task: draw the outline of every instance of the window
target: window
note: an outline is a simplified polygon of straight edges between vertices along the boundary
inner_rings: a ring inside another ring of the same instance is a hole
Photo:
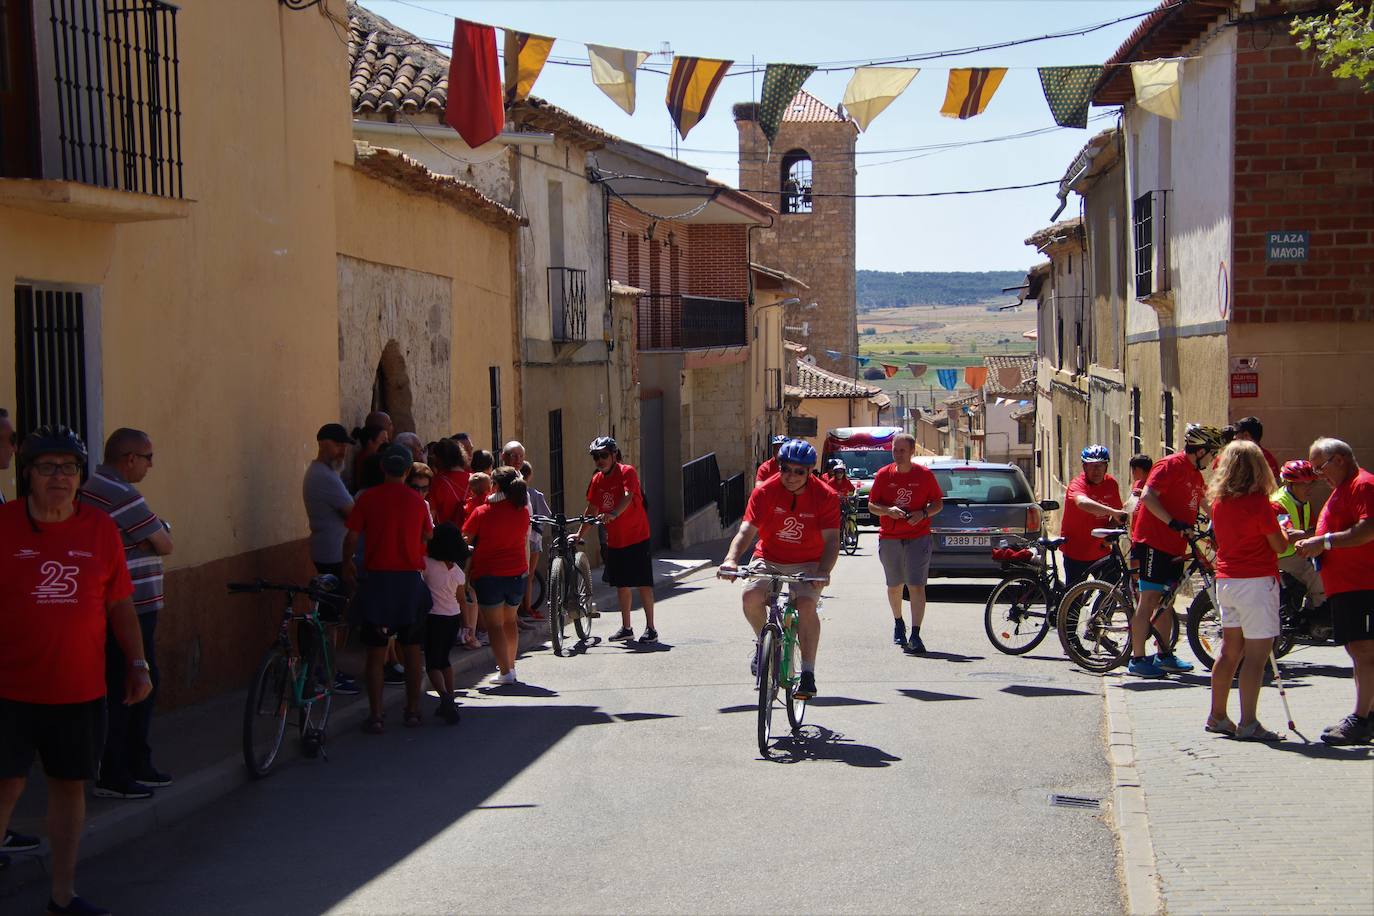
[[[1028,483],[1019,469],[952,469],[934,468],[933,472],[946,500],[952,504],[972,505],[1034,502]]]
[[[627,272],[627,282],[629,286],[638,288],[640,280],[640,240],[638,234],[628,234],[627,239],[627,257],[628,261]]]
[[[1081,318],[1074,321],[1075,331],[1075,357],[1074,364],[1075,372],[1080,374],[1085,371],[1084,327]]]
[[[1137,387],[1132,387],[1130,395],[1131,450],[1133,455],[1139,454],[1143,451],[1141,412],[1141,390]]]
[[[1152,191],[1138,197],[1132,205],[1135,296],[1141,299],[1169,289],[1167,239],[1167,191]]]
[[[491,440],[493,444],[493,452],[499,455],[502,444],[501,429],[501,407],[500,366],[490,366],[489,372]]]
[[[1175,440],[1174,433],[1174,396],[1172,391],[1166,389],[1162,396],[1162,412],[1161,417],[1163,433],[1163,441],[1162,454],[1166,455],[1171,454],[1176,450],[1173,444]]]
[[[1056,292],[1054,299],[1054,308],[1056,324],[1055,334],[1056,348],[1055,355],[1057,368],[1062,370],[1064,365],[1064,320],[1062,303]]]
[[[813,208],[813,165],[811,157],[803,149],[789,151],[783,158],[781,164],[781,212],[787,214],[811,213]]]
[[[1034,415],[1029,414],[1017,418],[1017,444],[1033,444],[1034,440]]]
[[[18,439],[39,426],[60,423],[69,426],[81,437],[88,440],[86,350],[83,294],[75,291],[20,285],[15,287],[15,311],[16,433]]]
[[[550,507],[555,514],[565,513],[564,490],[564,459],[561,409],[549,411],[548,425],[549,431],[548,491],[547,496]]]
[[[1055,416],[1056,431],[1057,461],[1058,480],[1062,482],[1066,479],[1066,469],[1064,447],[1063,424],[1063,420],[1062,416]]]

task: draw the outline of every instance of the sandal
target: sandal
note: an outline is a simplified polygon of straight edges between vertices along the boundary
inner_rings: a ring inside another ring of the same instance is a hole
[[[1262,726],[1258,721],[1241,725],[1236,730],[1235,735],[1236,739],[1251,741],[1276,742],[1285,740],[1285,735],[1271,731]]]
[[[422,725],[422,718],[418,711],[407,711],[404,718],[404,726],[408,728],[414,728]]]
[[[383,733],[384,729],[383,719],[379,716],[370,716],[365,721],[363,727],[363,731],[368,734],[378,735]]]
[[[1204,729],[1206,732],[1234,737],[1236,736],[1237,726],[1227,717],[1222,717],[1219,719],[1209,714]]]

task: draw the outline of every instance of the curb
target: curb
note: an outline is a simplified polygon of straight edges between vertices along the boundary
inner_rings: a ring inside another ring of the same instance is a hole
[[[1107,756],[1112,770],[1112,816],[1122,855],[1122,876],[1128,913],[1132,916],[1155,916],[1164,912],[1156,859],[1151,837],[1144,793],[1135,764],[1136,754],[1133,726],[1129,710],[1118,686],[1122,679],[1120,674],[1103,678],[1103,687],[1106,721]]]

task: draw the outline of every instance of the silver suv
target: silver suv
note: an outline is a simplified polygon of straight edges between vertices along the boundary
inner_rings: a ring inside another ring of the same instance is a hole
[[[961,460],[947,457],[917,457],[912,460],[923,465],[933,472],[944,495],[944,509],[932,521],[933,551],[930,573],[931,577],[1003,577],[1004,569],[991,555],[991,551],[1004,537],[1016,544],[1023,538],[1039,538],[1045,506],[1037,502],[1021,469],[1015,465]]]

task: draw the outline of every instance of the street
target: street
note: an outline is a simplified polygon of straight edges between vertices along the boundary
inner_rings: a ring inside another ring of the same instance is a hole
[[[1104,812],[1049,806],[1052,791],[1104,799],[1111,785],[1102,746],[1102,684],[1059,659],[1053,637],[1028,658],[999,656],[982,635],[983,585],[936,584],[923,635],[932,653],[908,658],[892,646],[873,534],[865,531],[858,556],[841,559],[822,611],[824,630],[816,675],[821,693],[808,711],[807,726],[780,763],[760,761],[755,743],[754,695],[747,665],[750,647],[736,586],[701,573],[662,593],[658,624],[664,643],[653,652],[602,643],[571,659],[537,651],[520,662],[521,688],[466,689],[461,726],[404,730],[394,716],[382,737],[340,734],[326,762],[299,762],[132,846],[82,864],[80,891],[121,914],[282,912],[297,913],[562,912],[1120,912],[1114,836]],[[12,899],[16,912],[38,911],[46,890],[35,884]],[[615,628],[614,614],[596,622],[603,638]]]

